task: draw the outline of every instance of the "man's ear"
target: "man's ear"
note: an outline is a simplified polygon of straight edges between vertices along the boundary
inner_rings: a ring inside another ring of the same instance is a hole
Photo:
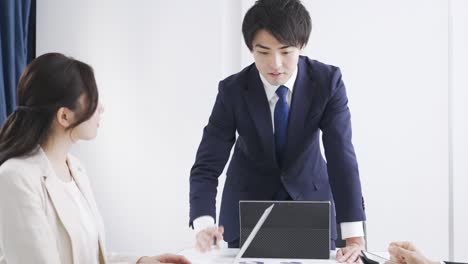
[[[70,127],[74,122],[75,116],[74,117],[74,112],[69,109],[65,107],[60,107],[56,114],[56,118],[59,125],[66,129]]]

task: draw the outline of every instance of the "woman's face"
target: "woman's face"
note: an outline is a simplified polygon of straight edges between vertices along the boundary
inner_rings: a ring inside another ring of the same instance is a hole
[[[72,129],[71,133],[71,137],[75,142],[78,140],[89,140],[93,139],[97,136],[97,132],[100,122],[101,116],[104,111],[104,109],[103,105],[99,102],[97,107],[94,113],[91,117],[91,118],[78,125],[78,126]]]

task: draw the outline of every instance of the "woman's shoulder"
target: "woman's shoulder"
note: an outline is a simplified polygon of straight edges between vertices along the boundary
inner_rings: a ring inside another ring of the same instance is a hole
[[[44,175],[44,162],[39,158],[37,153],[34,153],[18,157],[11,158],[4,162],[0,167],[0,185],[4,185],[8,183],[13,183],[21,181],[27,181],[31,182],[40,181],[40,177]]]

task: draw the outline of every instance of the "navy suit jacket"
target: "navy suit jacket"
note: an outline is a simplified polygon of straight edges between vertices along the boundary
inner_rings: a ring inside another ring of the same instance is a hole
[[[289,116],[286,152],[281,168],[277,163],[270,107],[255,63],[219,83],[219,91],[208,124],[204,129],[202,138],[190,176],[190,226],[197,217],[209,215],[216,219],[215,201],[219,176],[222,172],[229,158],[232,147],[235,142],[234,151],[228,168],[222,199],[219,223],[225,227],[224,239],[229,242],[239,239],[239,200],[272,200],[282,183],[293,200],[332,201],[332,239],[336,238],[336,222],[364,221],[365,217],[357,162],[351,140],[352,132],[346,92],[339,68],[332,66],[301,56],[298,63],[298,74],[294,85]],[[321,155],[319,137],[320,129],[323,134],[322,138],[327,162]]]

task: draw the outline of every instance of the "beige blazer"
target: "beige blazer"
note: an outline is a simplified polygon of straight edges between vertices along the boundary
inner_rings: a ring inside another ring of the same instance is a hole
[[[32,263],[43,264],[66,264],[70,263],[77,264],[74,245],[78,228],[78,212],[70,209],[63,203],[65,195],[58,179],[43,149],[39,148],[32,155],[10,159],[0,166],[0,264]],[[99,234],[99,255],[100,263],[136,263],[138,257],[113,254],[107,254],[105,248],[104,226],[95,201],[86,172],[77,159],[68,154],[68,162],[72,175],[79,189],[87,201],[95,218]]]

